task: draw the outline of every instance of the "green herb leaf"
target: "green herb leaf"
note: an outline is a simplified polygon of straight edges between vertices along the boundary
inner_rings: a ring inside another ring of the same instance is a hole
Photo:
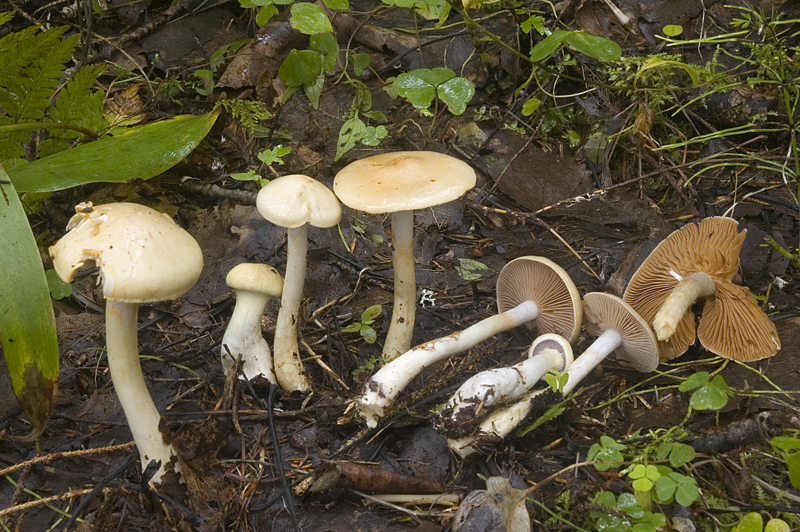
[[[616,43],[608,38],[583,32],[570,32],[565,38],[565,42],[573,48],[586,55],[602,61],[617,61],[621,56],[621,47]]]
[[[300,3],[295,3],[290,7],[291,13],[290,24],[295,29],[306,35],[313,35],[333,31],[331,23],[327,15],[321,7],[312,3],[302,2]]]

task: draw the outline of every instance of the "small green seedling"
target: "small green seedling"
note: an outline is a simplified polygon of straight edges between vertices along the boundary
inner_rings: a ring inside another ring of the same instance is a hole
[[[781,453],[786,461],[789,475],[789,479],[791,483],[795,488],[800,489],[800,439],[787,436],[779,436],[772,438],[770,442],[773,448]]]
[[[382,313],[382,307],[379,303],[375,305],[371,306],[362,312],[360,322],[353,323],[342,329],[342,333],[359,333],[366,343],[373,344],[377,339],[377,334],[372,325],[377,317]]]
[[[569,380],[569,375],[565,372],[560,372],[555,370],[551,370],[546,373],[544,377],[545,381],[550,387],[553,391],[560,394],[563,393],[563,390]]]
[[[258,154],[258,158],[264,165],[269,166],[273,164],[285,164],[282,158],[291,152],[291,148],[278,145],[270,149],[265,150]],[[232,173],[229,177],[241,181],[257,181],[261,187],[265,186],[270,180],[263,177],[252,168],[246,172],[240,173]]]
[[[438,111],[438,101],[440,100],[445,103],[452,114],[461,115],[465,110],[467,105],[474,95],[475,89],[473,84],[465,78],[456,76],[455,72],[448,68],[441,67],[430,69],[418,69],[401,74],[394,79],[392,86],[395,93],[406,99],[424,115],[435,117]],[[432,103],[434,104],[434,112],[428,110]]]
[[[733,392],[727,385],[721,375],[716,375],[709,381],[709,372],[698,372],[688,378],[680,384],[679,391],[686,392],[691,390],[695,390],[690,397],[690,406],[696,410],[719,410],[725,406],[729,397],[733,396]]]
[[[621,451],[625,449],[625,445],[617,442],[612,438],[603,434],[600,438],[600,443],[596,443],[592,445],[588,453],[588,460],[597,462],[594,465],[598,471],[607,471],[612,468],[618,467],[624,460]]]
[[[49,291],[52,298],[58,300],[62,299],[71,295],[73,291],[72,285],[64,282],[52,268],[45,271],[45,275]]]
[[[600,505],[615,511],[616,512],[605,512],[597,517],[597,529],[605,531],[625,531],[632,530],[638,532],[653,532],[666,526],[666,517],[660,513],[654,513],[644,510],[638,505],[635,497],[629,493],[620,494],[618,500],[612,492],[602,491],[596,497],[594,502]]]

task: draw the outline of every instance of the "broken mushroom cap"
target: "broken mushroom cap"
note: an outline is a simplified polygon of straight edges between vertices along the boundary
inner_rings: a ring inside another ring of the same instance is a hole
[[[315,227],[325,228],[335,226],[341,218],[341,206],[339,201],[330,189],[319,181],[305,175],[295,174],[280,177],[272,180],[259,191],[257,198],[257,208],[263,217],[275,225],[286,228],[297,228],[307,223]]]
[[[69,236],[59,240],[50,250],[56,272],[65,282],[70,282],[74,274],[92,260],[99,269],[104,297],[116,301],[143,303],[176,299],[190,289],[198,279],[203,267],[202,250],[191,235],[175,223],[170,216],[141,205],[130,203],[116,203],[93,207],[89,204],[72,217],[67,228]]]
[[[476,179],[475,171],[466,163],[449,155],[427,151],[402,151],[381,154],[355,161],[344,168],[335,176],[334,191],[343,203],[356,210],[374,214],[388,213],[425,208],[449,202],[458,198],[475,185]]]
[[[539,309],[537,317],[526,325],[536,327],[540,333],[553,333],[565,337],[572,343],[577,339],[582,321],[582,308],[578,291],[567,272],[551,260],[537,256],[523,256],[509,262],[501,271],[497,279],[496,288],[498,309],[501,314],[527,301],[533,301]]]
[[[703,347],[720,356],[745,361],[753,361],[774,355],[780,347],[780,341],[775,327],[746,288],[734,284],[732,280],[739,267],[739,255],[747,231],[738,232],[738,222],[730,218],[713,217],[702,220],[699,224],[688,224],[671,234],[657,246],[632,277],[623,297],[665,340],[659,340],[660,359],[664,361],[680,356],[693,344],[697,335]],[[705,297],[706,301],[697,330],[695,324],[695,316],[691,309],[696,297],[675,296],[675,287],[695,281],[703,281],[704,287],[693,290],[697,297]],[[682,316],[674,303],[683,298],[681,309],[686,309]]]
[[[610,294],[599,292],[595,292],[584,295],[584,325],[588,333],[598,337],[608,330],[615,330],[621,334],[621,344],[614,349],[618,361],[628,364],[638,371],[647,372],[653,371],[659,364],[658,350],[655,337],[647,322],[629,305],[620,298]]]

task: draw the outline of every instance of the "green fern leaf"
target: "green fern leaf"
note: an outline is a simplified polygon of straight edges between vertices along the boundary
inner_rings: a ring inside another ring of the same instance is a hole
[[[18,120],[36,120],[44,117],[44,111],[50,106],[50,99],[53,95],[66,67],[66,62],[70,60],[80,36],[76,34],[55,43],[46,49],[41,56],[36,59],[26,71],[27,79],[32,83],[23,83],[21,91],[18,95],[20,103],[19,110],[16,114]]]
[[[4,25],[12,19],[14,15],[14,11],[9,11],[7,12],[0,12],[0,26]]]

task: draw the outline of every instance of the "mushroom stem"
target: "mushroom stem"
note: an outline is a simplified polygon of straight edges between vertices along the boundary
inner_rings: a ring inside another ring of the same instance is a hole
[[[378,420],[383,417],[395,399],[414,377],[427,367],[452,355],[460,353],[497,334],[536,319],[539,313],[539,308],[533,301],[526,301],[507,311],[487,318],[459,332],[421,344],[406,352],[384,366],[369,379],[364,387],[364,391],[358,402],[359,409],[369,427],[377,427]]]
[[[570,393],[584,377],[585,377],[622,343],[622,336],[619,331],[612,329],[608,329],[601,334],[567,369],[569,379],[562,392],[564,396]]]
[[[279,384],[284,390],[305,392],[311,390],[310,382],[305,374],[299,351],[297,338],[299,318],[299,311],[303,290],[306,272],[306,257],[308,241],[308,224],[295,228],[288,228],[287,233],[287,261],[280,307],[277,319],[274,343],[274,357],[275,373]]]
[[[653,322],[653,329],[659,341],[665,341],[671,337],[683,317],[697,299],[712,296],[715,291],[714,280],[707,274],[700,272],[684,277],[672,290],[655,316]]]
[[[394,285],[394,301],[392,317],[383,350],[382,355],[390,360],[394,359],[411,348],[415,317],[416,293],[415,270],[415,263],[413,251],[413,234],[414,212],[411,210],[392,213],[392,234]]]
[[[236,290],[236,303],[227,328],[222,338],[222,366],[227,376],[235,360],[240,354],[242,358],[242,369],[243,377],[248,380],[261,375],[272,383],[276,382],[269,345],[262,335],[261,328],[261,319],[270,296],[266,294],[245,290]]]
[[[469,419],[464,421],[472,420],[477,414],[478,407],[486,408],[503,401],[514,401],[527,391],[550,370],[557,369],[560,364],[563,371],[564,354],[553,348],[545,349],[536,355],[510,367],[493,369],[481,372],[468,379],[456,392],[447,403],[444,410],[447,414],[445,422],[457,424],[461,421],[460,413],[465,412]]]
[[[110,375],[136,444],[140,453],[143,471],[152,460],[161,461],[159,468],[150,481],[157,485],[167,471],[173,470],[180,475],[180,465],[177,454],[160,430],[161,417],[150,395],[144,380],[139,358],[137,332],[137,318],[138,304],[106,300],[106,335],[108,363]]]

